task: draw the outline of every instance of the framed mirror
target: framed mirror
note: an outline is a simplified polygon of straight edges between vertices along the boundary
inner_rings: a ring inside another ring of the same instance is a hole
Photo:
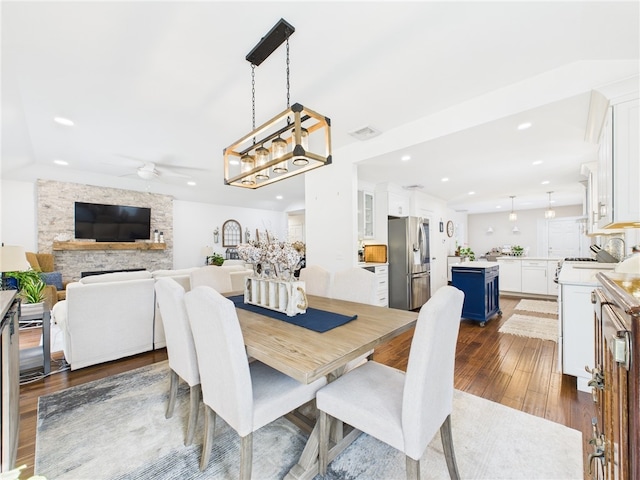
[[[241,226],[238,221],[232,220],[228,220],[224,222],[222,232],[222,247],[235,247],[241,243],[242,243],[242,230]]]

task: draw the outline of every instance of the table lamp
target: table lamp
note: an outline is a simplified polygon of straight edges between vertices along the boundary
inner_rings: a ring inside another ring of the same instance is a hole
[[[26,257],[24,248],[20,246],[8,246],[2,245],[0,248],[0,271],[2,275],[2,290],[7,289],[7,284],[5,274],[7,272],[22,271],[27,270],[29,266]]]

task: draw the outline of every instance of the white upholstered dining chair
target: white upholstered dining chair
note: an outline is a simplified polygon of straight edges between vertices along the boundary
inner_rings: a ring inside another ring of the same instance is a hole
[[[377,292],[377,281],[374,273],[359,267],[351,267],[334,273],[331,285],[331,292],[330,296],[333,298],[361,303],[375,305],[378,303]]]
[[[305,290],[307,294],[326,297],[330,297],[331,275],[329,271],[318,265],[310,265],[300,270],[300,280],[305,282]]]
[[[232,291],[232,284],[228,269],[217,266],[206,266],[196,269],[190,273],[190,280],[192,289],[198,286],[208,286],[219,292],[224,293]]]
[[[439,427],[449,474],[452,479],[459,478],[451,434],[451,416],[453,405],[455,352],[464,296],[463,292],[451,286],[444,286],[439,289],[420,311],[411,346],[406,374],[400,370],[372,361],[347,373],[318,391],[316,399],[320,415],[319,469],[323,476],[326,472],[328,461],[330,416],[340,420],[403,452],[406,457],[407,479],[420,479],[420,460]]]
[[[352,267],[336,272],[333,276],[333,280],[331,284],[331,297],[338,299],[366,304],[375,305],[378,303],[377,289],[377,281],[374,273],[359,267]],[[372,350],[365,354],[347,363],[344,370],[346,372],[363,364],[375,352]]]
[[[252,462],[252,433],[262,427],[315,398],[316,391],[327,383],[324,377],[306,385],[260,362],[248,362],[241,329],[233,302],[209,287],[201,286],[193,289],[185,295],[185,302],[195,342],[206,414],[204,441],[200,465],[202,471],[208,466],[212,445],[216,414],[241,436],[240,459],[240,479],[250,479]]]
[[[165,415],[167,419],[172,417],[175,406],[180,377],[190,386],[190,406],[185,446],[192,443],[196,426],[201,394],[200,379],[194,342],[184,302],[185,289],[173,279],[169,277],[161,277],[155,283],[156,300],[163,319],[169,365],[171,374],[168,404]]]

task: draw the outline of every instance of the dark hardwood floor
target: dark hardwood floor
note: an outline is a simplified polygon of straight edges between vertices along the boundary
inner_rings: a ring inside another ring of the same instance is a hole
[[[583,442],[587,443],[591,433],[591,419],[594,410],[591,395],[577,391],[575,378],[557,372],[558,350],[555,342],[507,335],[498,332],[499,327],[513,311],[519,299],[511,297],[500,297],[500,304],[503,314],[502,318],[493,318],[482,328],[475,322],[465,320],[461,322],[456,358],[455,388],[564,425],[583,432]],[[79,370],[73,372],[67,371],[51,375],[44,379],[22,385],[20,392],[20,438],[16,465],[27,465],[22,478],[27,478],[33,474],[38,397],[80,384],[130,370],[167,359],[165,349]],[[375,350],[374,360],[405,370],[413,331],[409,331]],[[543,462],[545,439],[539,439],[540,450],[531,452],[532,455],[540,455]],[[21,343],[30,341],[28,335],[21,334]]]

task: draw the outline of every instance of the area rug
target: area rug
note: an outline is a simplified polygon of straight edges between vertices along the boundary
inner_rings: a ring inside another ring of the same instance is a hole
[[[188,389],[181,385],[174,415],[170,420],[164,417],[169,381],[168,362],[161,363],[40,397],[38,407],[35,472],[50,479],[138,479],[225,479],[238,477],[239,457],[239,438],[222,420],[217,421],[215,443],[208,468],[203,472],[199,472],[203,417],[200,417],[195,446],[183,446],[188,405]],[[582,479],[582,437],[580,432],[463,392],[456,391],[452,418],[454,445],[462,479]],[[334,480],[361,479],[405,479],[405,458],[401,453],[363,433],[357,440],[330,464],[326,478]],[[308,437],[286,419],[280,419],[254,432],[253,479],[281,479],[297,461]],[[442,479],[448,476],[439,436],[435,437],[422,460],[422,475],[426,478]],[[544,452],[540,453],[540,439],[544,439]]]
[[[539,313],[550,314],[558,314],[558,303],[555,301],[547,301],[527,299],[522,299],[515,308],[515,310],[527,311]]]
[[[501,333],[509,334],[533,338],[538,338],[546,340],[558,341],[558,322],[557,318],[540,317],[514,314],[497,330]]]

